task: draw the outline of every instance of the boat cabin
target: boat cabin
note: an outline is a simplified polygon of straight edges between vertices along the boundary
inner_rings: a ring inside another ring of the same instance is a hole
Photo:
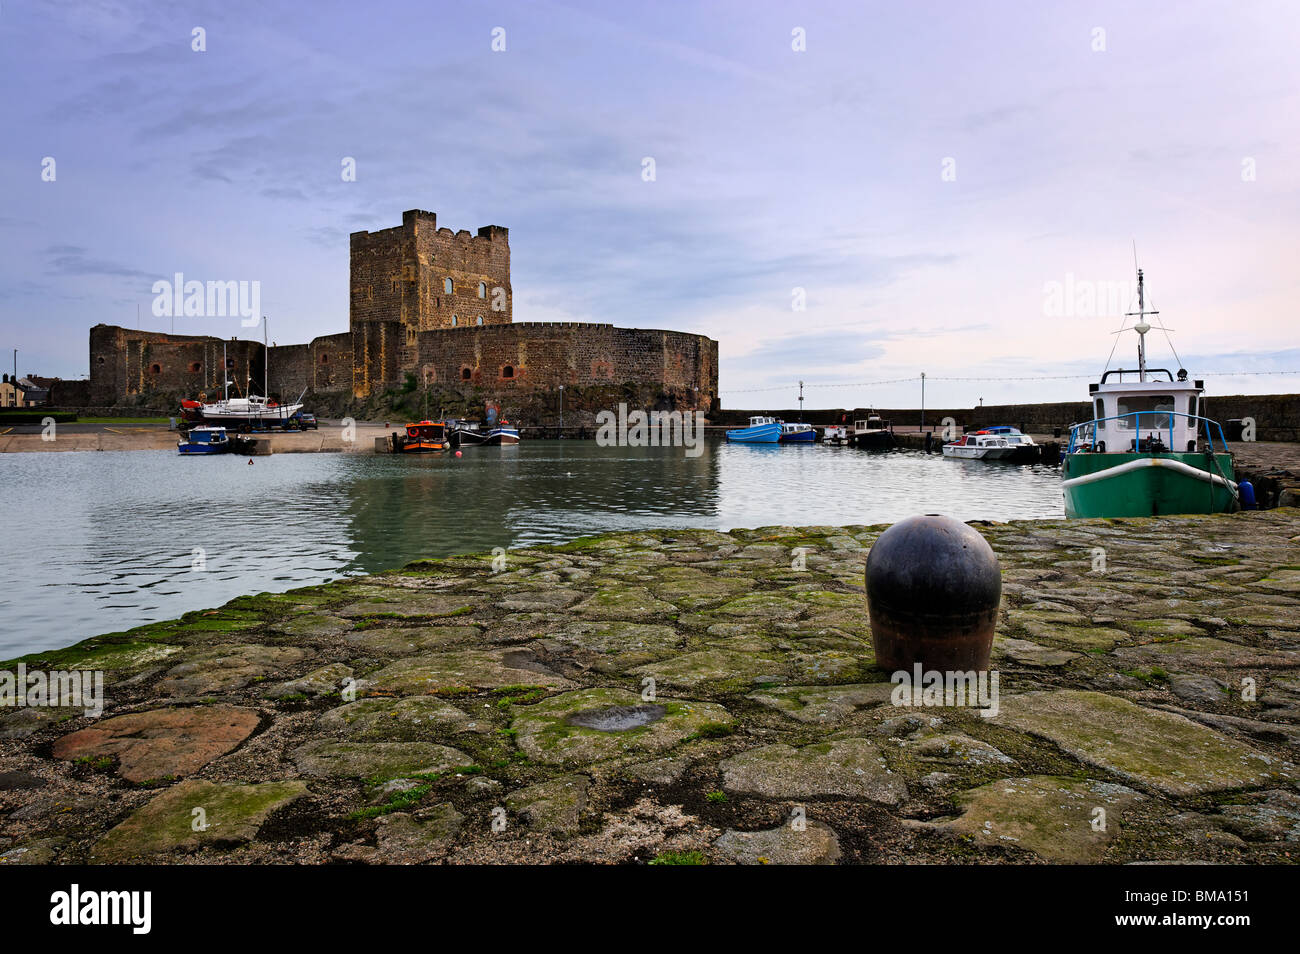
[[[778,423],[776,418],[768,416],[755,416],[749,418],[749,427],[755,427],[774,424]]]
[[[442,440],[445,436],[445,426],[441,423],[434,423],[426,421],[417,424],[408,424],[406,429],[408,438],[414,440],[418,439],[436,441]]]
[[[1094,419],[1090,424],[1078,429],[1073,439],[1075,450],[1118,453],[1145,452],[1196,452],[1198,441],[1199,398],[1204,388],[1202,380],[1189,381],[1185,371],[1180,370],[1177,377],[1166,369],[1146,369],[1143,375],[1136,370],[1120,369],[1106,372],[1099,383],[1091,384],[1090,389]]]
[[[890,421],[881,419],[877,414],[872,414],[865,420],[858,420],[854,422],[854,432],[858,435],[865,433],[881,431],[888,431],[890,428]]]
[[[950,446],[959,447],[1009,447],[1008,441],[1003,437],[985,430],[975,432],[969,433],[957,440],[950,442]]]
[[[192,444],[210,444],[215,445],[222,444],[228,441],[228,436],[224,427],[196,427],[190,429],[184,438],[186,442]]]
[[[1008,445],[1015,447],[1022,446],[1035,446],[1035,442],[1030,436],[1023,433],[1018,427],[999,425],[983,429],[984,432],[997,435],[1004,438]]]

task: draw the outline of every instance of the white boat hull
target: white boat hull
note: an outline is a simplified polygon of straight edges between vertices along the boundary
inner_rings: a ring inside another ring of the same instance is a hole
[[[1010,456],[1016,448],[1006,447],[991,447],[943,445],[943,456],[961,459],[1000,459]]]

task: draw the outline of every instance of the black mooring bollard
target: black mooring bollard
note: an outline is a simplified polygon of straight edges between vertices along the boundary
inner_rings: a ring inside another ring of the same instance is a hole
[[[949,517],[929,515],[906,518],[883,532],[869,552],[865,572],[866,594],[877,664],[889,671],[910,670],[918,662],[928,671],[987,671],[1000,603],[1001,577],[999,560],[983,537],[968,525]]]

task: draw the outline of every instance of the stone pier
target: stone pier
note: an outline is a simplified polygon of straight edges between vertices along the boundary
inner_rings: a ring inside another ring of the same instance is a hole
[[[1001,558],[1004,597],[993,658],[999,694],[981,707],[903,698],[874,660],[862,585],[865,554],[884,527],[773,527],[727,533],[683,530],[623,533],[555,547],[418,562],[388,573],[233,603],[22,659],[27,672],[103,672],[104,712],[37,705],[0,707],[0,862],[322,863],[327,862],[857,863],[1140,862],[1288,863],[1300,844],[1300,510],[1286,509],[1229,516],[975,524]]]

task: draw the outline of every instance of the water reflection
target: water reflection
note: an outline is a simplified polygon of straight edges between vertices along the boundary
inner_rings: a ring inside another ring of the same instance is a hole
[[[1062,516],[1059,475],[1054,468],[951,460],[909,452],[866,453],[847,448],[707,444],[701,457],[688,458],[680,448],[599,448],[592,442],[536,442],[508,448],[466,448],[462,457],[287,454],[264,458],[182,458],[170,452],[0,454],[0,525],[11,548],[0,608],[8,625],[0,633],[0,658],[219,604],[242,593],[283,590],[345,575],[390,569],[415,558],[569,540],[582,535],[623,529],[820,524],[887,523],[917,512],[946,513],[964,520]]]

